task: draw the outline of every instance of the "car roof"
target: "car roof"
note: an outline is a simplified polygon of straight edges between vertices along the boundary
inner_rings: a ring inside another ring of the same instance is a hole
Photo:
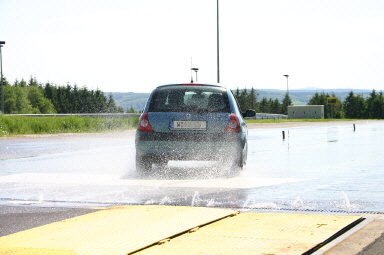
[[[213,87],[222,88],[226,89],[225,87],[215,84],[209,84],[193,83],[180,83],[176,84],[170,84],[158,86],[157,88],[173,87],[176,86],[196,86]]]

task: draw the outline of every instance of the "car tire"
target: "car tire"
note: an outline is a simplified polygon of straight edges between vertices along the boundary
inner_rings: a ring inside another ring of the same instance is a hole
[[[142,174],[140,175],[145,175],[149,174],[152,168],[152,159],[151,161],[150,157],[146,157],[136,156],[136,169],[137,173]]]
[[[231,170],[231,174],[233,175],[237,174],[241,171],[242,171],[245,164],[246,164],[247,156],[248,146],[247,142],[246,142],[243,149],[235,159],[234,158],[233,164]]]

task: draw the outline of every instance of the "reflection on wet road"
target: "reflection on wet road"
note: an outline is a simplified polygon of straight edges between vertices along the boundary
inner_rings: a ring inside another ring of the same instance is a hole
[[[91,206],[115,204],[168,204],[246,208],[253,209],[316,210],[358,212],[356,211],[384,212],[384,159],[383,154],[384,132],[384,122],[367,124],[360,124],[354,133],[352,125],[335,125],[316,127],[286,128],[286,140],[281,139],[281,128],[261,129],[250,129],[248,164],[238,176],[227,177],[223,167],[209,162],[170,162],[168,166],[162,169],[154,168],[155,174],[145,177],[138,176],[135,172],[134,153],[134,132],[72,136],[58,136],[34,138],[0,139],[0,203],[7,205],[29,204],[45,206]]]

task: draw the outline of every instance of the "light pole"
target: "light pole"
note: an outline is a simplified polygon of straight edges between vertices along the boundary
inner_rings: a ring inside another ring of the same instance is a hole
[[[288,81],[289,74],[288,76],[288,74],[286,74],[282,76],[285,76],[287,79],[287,94],[289,95]]]
[[[5,41],[0,41],[0,63],[1,67],[0,71],[1,75],[1,113],[4,114],[4,97],[3,80],[3,74],[2,70],[3,66],[2,61],[2,52],[1,50],[3,46],[5,43]]]
[[[220,76],[219,59],[219,0],[217,0],[217,83],[220,83]]]
[[[199,70],[199,68],[191,68],[192,71],[195,71],[196,75],[196,83],[198,81],[197,74],[197,73]]]

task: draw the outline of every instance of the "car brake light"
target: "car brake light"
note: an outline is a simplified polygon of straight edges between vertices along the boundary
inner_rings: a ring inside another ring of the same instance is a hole
[[[240,132],[240,124],[237,116],[233,113],[231,113],[229,122],[228,123],[225,129],[225,132]]]
[[[139,123],[139,130],[142,131],[152,131],[152,132],[154,131],[149,121],[148,117],[148,113],[143,113],[141,117]]]

